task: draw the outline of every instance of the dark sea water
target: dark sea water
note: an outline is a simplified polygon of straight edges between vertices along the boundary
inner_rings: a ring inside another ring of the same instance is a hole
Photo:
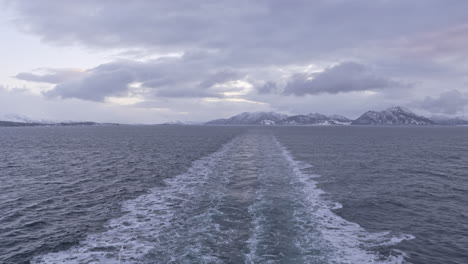
[[[170,178],[186,171],[192,162],[219,149],[222,145],[241,132],[241,128],[189,127],[165,126],[157,127],[106,126],[102,127],[46,127],[0,128],[0,263],[28,263],[33,256],[65,249],[85,238],[87,234],[105,231],[104,222],[121,215],[121,202],[142,195],[155,186],[163,186],[165,178]]]
[[[314,165],[312,172],[323,176],[316,179],[326,198],[340,203],[343,207],[335,212],[349,221],[357,223],[367,230],[373,232],[383,232],[387,231],[413,235],[414,239],[401,242],[390,248],[401,250],[407,254],[409,262],[425,264],[449,263],[458,264],[468,263],[468,127],[430,127],[310,127],[280,128],[276,129],[279,140],[288,147],[295,158]],[[386,252],[385,247],[376,247],[379,252]]]
[[[60,127],[0,128],[0,263],[281,263],[468,263],[468,128],[458,127],[213,127],[191,126],[106,126],[102,127]]]

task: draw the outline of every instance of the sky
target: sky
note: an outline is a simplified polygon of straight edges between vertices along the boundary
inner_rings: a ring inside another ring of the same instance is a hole
[[[305,114],[313,112],[343,115],[354,119],[367,110],[380,110],[399,105],[428,116],[468,116],[468,1],[460,0],[238,0],[172,0],[162,1],[84,0],[80,1],[62,0],[0,0],[0,59],[0,116],[15,114],[34,119],[63,121],[67,120],[148,124],[175,121],[207,121],[249,111],[273,111],[288,114]]]

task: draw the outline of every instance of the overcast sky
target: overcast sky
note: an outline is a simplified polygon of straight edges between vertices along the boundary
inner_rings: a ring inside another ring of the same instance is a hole
[[[63,1],[0,0],[0,32],[2,36],[0,47],[0,114],[19,114],[35,119],[60,120],[85,120],[130,123],[157,123],[176,120],[204,121],[228,116],[247,111],[275,111],[288,114],[318,112],[328,114],[340,114],[353,118],[370,109],[380,110],[399,104],[424,115],[468,116],[468,1],[462,0],[240,0],[233,1],[217,0],[118,1],[102,0]]]

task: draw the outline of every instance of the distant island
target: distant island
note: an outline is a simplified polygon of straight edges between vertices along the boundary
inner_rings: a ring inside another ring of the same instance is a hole
[[[42,126],[87,126],[108,125],[118,125],[120,124],[110,123],[106,123],[86,122],[60,122],[54,123],[26,122],[5,121],[0,121],[0,127],[21,127]]]
[[[367,111],[355,120],[339,115],[328,115],[317,113],[312,113],[304,115],[288,115],[272,112],[246,112],[224,119],[217,119],[205,123],[187,122],[176,121],[163,123],[158,125],[247,125],[310,126],[330,125],[334,126],[355,125],[393,125],[410,126],[433,125],[450,125],[454,126],[461,125],[468,125],[468,120],[460,117],[455,118],[437,117],[428,118],[417,114],[403,107],[397,106],[381,111]],[[12,120],[2,120],[0,116],[0,127],[48,126],[91,126],[114,125],[121,125],[116,123],[78,122],[69,121],[65,122],[37,121],[27,119],[23,117]]]
[[[217,119],[204,123],[207,125],[295,125],[299,126],[312,125],[413,125],[468,125],[468,120],[460,118],[443,118],[431,119],[417,114],[403,107],[397,106],[381,111],[367,111],[358,118],[354,120],[338,115],[326,115],[317,113],[313,113],[305,115],[294,115],[290,116],[273,112],[245,112],[235,116],[225,119]]]

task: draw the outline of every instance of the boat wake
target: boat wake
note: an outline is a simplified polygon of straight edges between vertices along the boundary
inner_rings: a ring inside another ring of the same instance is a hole
[[[342,205],[322,199],[323,191],[316,187],[315,175],[304,172],[309,166],[295,160],[285,147],[281,145],[271,132],[263,130],[252,130],[232,140],[215,153],[194,162],[191,168],[185,173],[167,180],[164,186],[153,188],[151,192],[123,204],[124,215],[108,222],[105,232],[88,235],[86,239],[68,250],[35,257],[32,262],[36,264],[53,263],[250,263],[404,263],[404,253],[390,250],[391,254],[380,254],[377,248],[388,247],[412,237],[408,235],[389,232],[371,233],[361,227],[338,216],[332,211]]]

